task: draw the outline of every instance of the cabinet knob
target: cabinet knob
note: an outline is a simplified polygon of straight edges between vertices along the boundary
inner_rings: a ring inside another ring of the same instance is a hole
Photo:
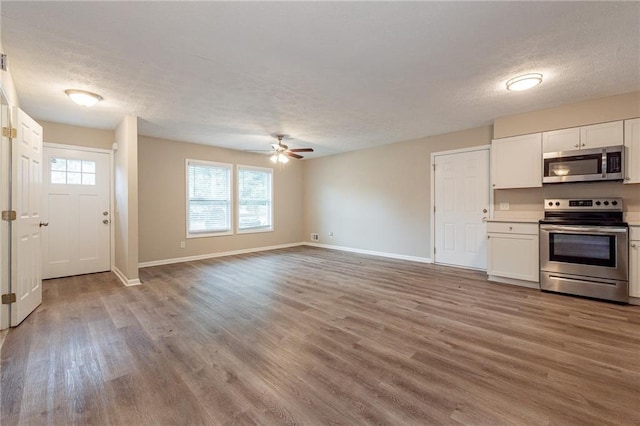
[[[579,148],[579,144],[575,144],[574,146],[575,148]]]
[[[586,145],[587,144],[581,143],[581,147],[585,147]]]
[[[509,226],[509,229],[510,231],[514,229],[513,228],[512,226]]]
[[[632,244],[631,245],[632,248],[636,248],[638,246],[635,244],[636,243]]]
[[[624,178],[626,179],[624,180],[630,180],[632,179],[628,176]]]

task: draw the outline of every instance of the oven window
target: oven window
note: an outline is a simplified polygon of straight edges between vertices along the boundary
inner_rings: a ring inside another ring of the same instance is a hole
[[[559,233],[550,233],[549,238],[550,260],[561,262],[599,266],[616,267],[616,255],[615,251],[616,245],[615,236],[605,235],[571,234]]]
[[[602,155],[586,155],[584,156],[550,159],[544,159],[546,176],[554,177],[557,176],[570,176],[581,175],[598,174],[602,173],[601,167],[602,165]]]

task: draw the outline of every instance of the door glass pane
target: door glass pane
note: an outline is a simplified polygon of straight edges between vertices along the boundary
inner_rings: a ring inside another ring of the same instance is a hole
[[[81,174],[82,173],[68,172],[67,175],[67,183],[70,184],[80,184],[82,183]]]
[[[63,172],[57,171],[51,171],[51,183],[56,184],[66,184],[66,172],[62,171]]]
[[[71,172],[81,172],[82,168],[82,161],[80,160],[73,160],[69,159],[68,161],[67,159],[67,170]]]
[[[82,161],[82,172],[85,173],[95,173],[95,162],[93,161]]]
[[[57,158],[52,158],[51,161],[51,170],[62,171],[66,171],[66,161],[65,159]]]

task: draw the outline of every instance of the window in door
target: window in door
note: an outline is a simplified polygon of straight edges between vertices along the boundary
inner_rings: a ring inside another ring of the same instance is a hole
[[[55,157],[50,158],[50,183],[55,184],[82,185],[87,185],[96,186],[96,163],[93,161]]]
[[[205,161],[187,159],[187,238],[227,235],[232,234],[232,201],[231,197],[232,179],[232,165]]]
[[[272,169],[246,166],[238,166],[238,233],[263,232],[273,231],[273,198],[272,181],[273,173]]]

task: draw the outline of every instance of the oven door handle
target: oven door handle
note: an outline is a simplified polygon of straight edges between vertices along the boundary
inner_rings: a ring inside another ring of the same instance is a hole
[[[616,233],[627,233],[629,228],[623,227],[598,227],[584,226],[554,225],[540,225],[540,229],[546,231],[572,232],[593,233],[605,234]]]

